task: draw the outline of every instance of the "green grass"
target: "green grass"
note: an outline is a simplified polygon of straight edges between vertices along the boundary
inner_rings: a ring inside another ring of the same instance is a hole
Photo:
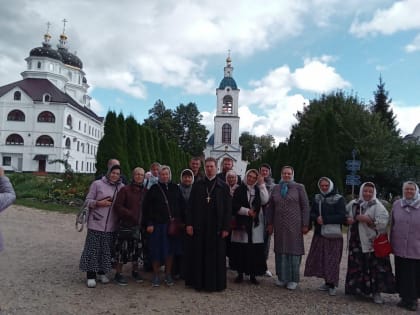
[[[76,213],[79,211],[79,207],[74,207],[69,205],[54,203],[56,202],[43,202],[35,199],[29,198],[17,198],[17,199],[14,204],[38,209],[52,211],[66,213]]]

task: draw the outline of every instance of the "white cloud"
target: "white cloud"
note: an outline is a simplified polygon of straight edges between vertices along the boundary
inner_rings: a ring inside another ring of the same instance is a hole
[[[408,106],[395,102],[394,101],[391,105],[393,111],[396,116],[398,123],[398,127],[401,131],[401,134],[404,136],[413,132],[415,128],[420,122],[419,118],[420,116],[420,104],[415,106]]]
[[[416,51],[420,51],[420,34],[418,34],[413,40],[410,44],[406,45],[405,48],[406,52],[411,53]]]
[[[398,1],[394,3],[387,9],[377,9],[370,21],[364,22],[360,22],[357,18],[352,24],[349,32],[355,35],[355,36],[362,37],[369,35],[383,34],[388,35],[393,34],[399,31],[406,31],[420,28],[420,20],[417,13],[420,11],[420,1],[416,0],[406,0],[402,1]]]
[[[102,104],[97,100],[93,98],[92,98],[90,102],[90,106],[91,110],[92,110],[99,116],[104,116],[106,115],[106,111]]]

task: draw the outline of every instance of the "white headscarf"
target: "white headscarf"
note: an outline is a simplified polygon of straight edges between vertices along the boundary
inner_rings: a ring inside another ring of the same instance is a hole
[[[377,194],[375,184],[372,182],[366,182],[362,184],[359,191],[358,203],[359,203],[361,208],[364,209],[368,208],[369,206],[378,202],[376,194]],[[363,190],[366,185],[372,185],[373,187],[373,195],[371,199],[369,200],[365,200],[363,197]]]
[[[328,194],[332,191],[333,191],[334,187],[334,185],[331,179],[327,177],[322,177],[318,180],[318,184],[317,184],[321,194],[324,196]],[[329,183],[329,188],[327,192],[323,192],[321,189],[320,184],[321,181],[328,181]]]
[[[403,207],[406,206],[412,206],[416,208],[417,208],[418,205],[420,208],[420,203],[419,188],[417,184],[415,182],[411,181],[407,181],[403,183],[402,194],[403,198],[401,200],[401,204]],[[414,185],[415,187],[415,193],[413,198],[409,199],[407,199],[404,195],[404,190],[407,185]]]

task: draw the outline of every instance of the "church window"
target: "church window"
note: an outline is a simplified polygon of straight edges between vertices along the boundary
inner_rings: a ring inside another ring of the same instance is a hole
[[[54,142],[52,138],[50,136],[46,135],[41,135],[36,141],[36,146],[48,146],[52,147],[54,146]]]
[[[6,139],[6,144],[9,145],[23,145],[24,143],[24,141],[22,137],[18,134],[10,134]]]
[[[38,116],[37,122],[44,122],[55,123],[55,118],[54,114],[48,111],[42,111]]]
[[[38,69],[41,69],[41,65],[42,65],[40,61],[38,61],[37,66]]]
[[[50,102],[51,100],[51,95],[47,93],[43,95],[43,101],[46,102]]]
[[[66,122],[67,126],[70,126],[68,127],[72,128],[72,117],[73,116],[69,115],[68,114]]]
[[[13,110],[9,112],[7,118],[8,121],[25,121],[25,115],[22,111],[18,110]]]
[[[14,100],[17,101],[21,100],[21,92],[19,91],[15,91],[14,94]]]
[[[3,166],[11,166],[11,157],[9,156],[3,156]]]
[[[70,138],[67,138],[65,142],[65,148],[67,149],[71,149],[71,143]]]
[[[228,95],[227,95],[223,98],[223,102],[222,113],[227,114],[232,114],[232,105],[233,101],[232,96]]]
[[[231,144],[231,140],[232,128],[230,124],[225,123],[222,127],[222,143],[229,144]]]

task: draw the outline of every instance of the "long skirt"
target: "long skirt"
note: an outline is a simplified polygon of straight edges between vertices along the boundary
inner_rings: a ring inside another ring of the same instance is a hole
[[[345,294],[352,295],[363,294],[368,295],[381,292],[388,293],[395,293],[395,282],[389,257],[381,258],[376,257],[373,252],[365,253],[362,252],[361,244],[358,229],[358,224],[353,224],[351,227],[351,236],[349,241],[348,264],[345,286]]]
[[[125,264],[128,262],[139,263],[142,258],[142,252],[143,246],[142,235],[140,232],[140,238],[126,237],[121,237],[117,231],[117,236],[115,237],[114,248],[115,253],[114,256],[115,261],[119,263]]]
[[[248,275],[256,276],[265,274],[267,267],[266,261],[264,253],[264,243],[256,244],[233,242],[231,242],[230,255],[230,267],[235,270],[239,273],[244,273]]]
[[[318,234],[314,234],[305,266],[304,276],[312,276],[324,279],[326,283],[335,285],[333,286],[338,286],[339,280],[340,264],[342,256],[343,244],[343,237],[334,239],[330,238],[326,238]]]
[[[395,270],[396,286],[396,290],[399,294],[401,298],[407,301],[416,301],[420,296],[420,259],[415,259],[403,258],[395,255]]]
[[[112,268],[112,251],[113,243],[115,236],[115,232],[105,232],[88,229],[85,243],[83,251],[80,260],[79,269],[84,272],[101,272],[108,273]]]
[[[167,224],[155,224],[153,233],[149,234],[149,244],[148,242],[150,259],[153,262],[159,262],[162,264],[164,264],[167,258],[176,255],[181,255],[183,252],[183,248],[182,239],[179,237],[169,237],[167,233]]]
[[[279,280],[285,282],[294,282],[298,283],[300,279],[299,273],[301,261],[302,256],[298,255],[276,254],[275,257],[276,273]]]

